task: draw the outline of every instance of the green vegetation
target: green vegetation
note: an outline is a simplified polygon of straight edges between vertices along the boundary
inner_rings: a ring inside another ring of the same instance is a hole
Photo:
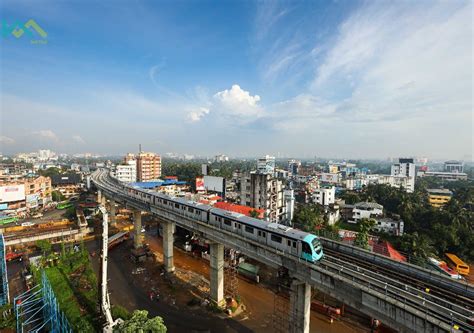
[[[53,191],[52,194],[52,200],[55,202],[60,202],[65,200],[65,198],[63,194],[59,191]]]
[[[387,215],[399,215],[405,223],[403,237],[384,236],[403,252],[420,259],[425,259],[434,253],[441,257],[446,252],[452,252],[469,262],[474,262],[474,184],[468,181],[445,182],[444,187],[453,191],[453,197],[446,206],[441,209],[434,208],[429,204],[426,189],[440,186],[440,180],[429,178],[417,179],[415,193],[408,193],[401,189],[391,187],[387,185],[370,185],[361,192],[356,194],[360,201],[372,201],[383,205]],[[343,197],[350,197],[347,192]]]
[[[375,225],[376,221],[373,219],[371,219],[364,218],[359,221],[358,226],[359,224],[359,230],[356,237],[354,241],[354,245],[368,250],[369,248],[369,244],[368,239],[369,233]]]
[[[63,249],[63,253],[58,260],[52,262],[48,261],[50,267],[43,267],[52,286],[59,303],[60,308],[65,314],[74,330],[78,332],[90,332],[97,331],[99,327],[97,308],[98,293],[97,284],[97,279],[91,265],[87,252],[82,247],[80,251],[76,252],[72,249]],[[34,271],[35,279],[39,284],[40,278],[40,270]],[[47,248],[46,244],[42,244],[43,248]]]
[[[293,222],[295,226],[301,229],[306,231],[315,233],[319,229],[327,224],[324,213],[324,209],[319,205],[313,204],[308,205],[298,205],[295,211]]]
[[[131,314],[127,309],[119,305],[113,305],[112,304],[111,309],[112,316],[114,319],[119,318],[123,319],[124,321],[130,319],[132,315]]]
[[[250,217],[254,218],[258,218],[259,216],[259,214],[257,210],[254,209],[249,212]]]
[[[14,326],[16,325],[15,318],[12,306],[11,304],[7,304],[1,307],[0,308],[0,331],[10,329],[14,331],[16,327]]]
[[[42,176],[48,177],[52,177],[53,175],[57,175],[61,174],[61,168],[51,167],[45,170],[38,170],[38,174]]]
[[[148,318],[148,311],[144,310],[135,310],[133,313],[131,318],[127,320],[122,324],[118,327],[114,329],[114,332],[129,333],[140,333],[145,332],[162,333],[166,333],[167,329],[164,323],[162,318],[158,316],[153,318]]]

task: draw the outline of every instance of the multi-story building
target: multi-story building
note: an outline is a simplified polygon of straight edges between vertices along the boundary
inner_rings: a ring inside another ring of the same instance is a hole
[[[156,180],[161,177],[161,156],[154,153],[148,152],[141,152],[136,156],[133,154],[129,153],[125,156],[124,161],[126,165],[132,165],[128,163],[134,163],[131,161],[136,161],[136,178],[138,182],[144,182]]]
[[[415,177],[416,173],[415,170],[415,166],[413,158],[400,158],[398,163],[393,164],[391,168],[391,175],[397,177],[403,178],[406,177],[406,183],[407,187],[406,188],[407,192],[414,192],[415,182]]]
[[[463,173],[464,170],[463,166],[463,162],[459,161],[449,160],[451,161],[446,161],[444,164],[444,170],[445,172],[456,173]]]
[[[293,159],[289,159],[291,160],[288,160],[288,170],[291,175],[293,175],[293,176],[298,174],[298,170],[301,166],[301,161]]]
[[[383,232],[395,235],[396,236],[402,236],[404,231],[404,221],[399,219],[397,220],[387,217],[383,218],[376,218],[376,223],[374,227],[374,229],[378,231],[379,232]]]
[[[447,189],[427,189],[429,202],[432,207],[438,208],[442,207],[451,200],[451,198],[453,194],[454,193]]]
[[[427,171],[419,171],[417,174],[418,177],[434,177],[447,181],[467,180],[468,178],[467,174],[466,173],[458,172],[447,172]]]
[[[313,190],[315,191],[312,193],[312,197],[313,203],[315,203],[324,206],[328,206],[335,203],[335,188],[336,187],[333,186],[329,187],[324,187]]]
[[[383,217],[383,206],[377,203],[371,202],[360,202],[352,205],[352,217],[347,222],[354,223],[358,223],[361,219],[365,218],[369,219],[370,218],[378,218]]]
[[[69,174],[65,174],[53,175],[51,180],[53,189],[60,192],[63,196],[67,198],[77,195],[81,193],[84,186],[82,179],[80,174],[71,173]]]
[[[257,173],[262,174],[273,174],[275,171],[275,157],[273,156],[266,155],[266,156],[257,160]]]
[[[24,185],[25,185],[25,194],[26,206],[29,208],[35,208],[39,206],[43,206],[47,204],[52,201],[52,181],[50,177],[38,176],[32,177],[26,177]]]
[[[215,162],[224,162],[229,161],[229,160],[228,156],[227,156],[223,154],[219,154],[221,155],[216,155],[214,159]]]
[[[137,161],[133,159],[129,159],[124,163],[126,164],[117,165],[116,168],[115,175],[118,180],[124,182],[128,183],[137,181]]]
[[[258,209],[263,209],[265,212],[265,220],[271,222],[284,222],[286,219],[286,204],[284,196],[284,190],[282,181],[275,178],[273,174],[269,173],[265,173],[251,172],[252,173],[242,175],[240,179],[240,204]]]

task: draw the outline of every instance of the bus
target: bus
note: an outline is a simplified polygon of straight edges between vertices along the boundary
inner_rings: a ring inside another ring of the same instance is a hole
[[[455,269],[459,274],[464,275],[469,275],[469,271],[470,271],[469,265],[468,265],[462,261],[459,257],[454,254],[450,253],[445,253],[446,258],[447,257],[449,265]]]
[[[16,217],[5,216],[1,216],[0,219],[0,225],[3,225],[16,222],[18,221],[18,218]]]
[[[59,204],[55,207],[58,209],[63,210],[61,209],[66,209],[73,206],[73,203],[66,201],[65,201],[58,203]]]

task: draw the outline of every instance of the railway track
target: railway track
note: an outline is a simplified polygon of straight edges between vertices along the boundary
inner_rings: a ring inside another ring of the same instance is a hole
[[[456,304],[470,311],[474,310],[474,300],[448,290],[444,290],[438,287],[421,280],[415,278],[384,267],[379,266],[367,261],[365,261],[359,258],[335,251],[330,249],[324,248],[325,253],[333,257],[338,258],[344,261],[356,264],[358,266],[392,278],[406,284],[414,287],[421,291],[425,291],[429,290],[428,293],[437,297],[442,298],[451,303]]]

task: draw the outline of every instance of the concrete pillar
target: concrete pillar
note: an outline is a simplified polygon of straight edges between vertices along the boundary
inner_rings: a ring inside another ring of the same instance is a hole
[[[173,258],[174,228],[174,223],[170,222],[162,222],[163,234],[163,245],[164,263],[166,272],[174,272],[175,268]]]
[[[97,193],[97,202],[100,204],[102,201],[102,194],[101,190],[98,190]]]
[[[294,279],[291,285],[290,300],[290,332],[295,333],[309,333],[310,325],[310,316],[311,294],[311,286],[308,284]]]
[[[116,212],[115,201],[112,199],[109,201],[110,205],[109,220],[111,225],[114,226],[116,225]]]
[[[225,302],[224,297],[224,270],[223,272],[224,264],[224,245],[217,243],[211,243],[210,246],[210,294],[211,300],[215,302],[219,306]]]
[[[142,245],[141,228],[142,230],[141,215],[141,211],[139,210],[135,210],[133,211],[134,221],[134,248],[136,249],[141,247]]]

